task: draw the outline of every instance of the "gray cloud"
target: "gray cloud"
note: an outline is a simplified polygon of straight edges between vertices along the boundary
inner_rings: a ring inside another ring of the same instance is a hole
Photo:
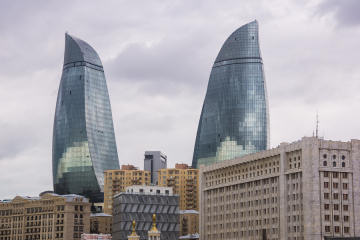
[[[195,134],[212,64],[225,39],[238,27],[256,18],[260,24],[260,37],[270,102],[271,136],[272,147],[283,141],[293,141],[305,135],[312,135],[316,110],[320,113],[320,132],[328,138],[346,140],[359,137],[360,127],[356,121],[360,116],[358,112],[360,85],[360,71],[357,54],[360,32],[358,28],[342,28],[346,25],[356,26],[358,20],[350,11],[358,8],[353,1],[324,1],[320,7],[307,0],[273,1],[220,1],[211,0],[189,1],[185,0],[163,1],[107,1],[103,4],[96,1],[39,1],[35,2],[11,0],[1,2],[0,11],[0,171],[0,182],[7,184],[0,186],[0,199],[18,194],[35,195],[44,190],[51,188],[51,155],[53,118],[63,59],[65,31],[85,40],[97,50],[103,62],[109,90],[120,162],[124,164],[129,163],[142,167],[144,150],[157,149],[164,151],[169,157],[169,165],[173,166],[177,162],[191,163]],[[318,18],[331,13],[339,23],[338,28],[329,28],[333,18]]]
[[[360,24],[360,13],[359,15],[360,7],[360,1],[356,0],[347,0],[343,1],[333,0],[325,0],[319,5],[318,9],[318,13],[322,15],[333,14],[338,24],[343,26],[346,27],[351,26],[355,26]]]

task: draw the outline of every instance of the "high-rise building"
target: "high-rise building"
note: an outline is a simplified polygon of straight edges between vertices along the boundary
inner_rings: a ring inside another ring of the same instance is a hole
[[[134,185],[150,185],[151,178],[149,171],[141,170],[132,165],[122,165],[120,170],[106,170],[104,173],[104,178],[105,182],[104,187],[104,207],[103,211],[107,214],[112,214],[113,198],[115,195],[121,192],[125,192],[126,187]]]
[[[151,231],[153,224],[153,214],[156,214],[156,227],[161,233],[161,240],[171,240],[179,238],[179,196],[173,194],[172,188],[168,187],[150,186],[131,186],[126,188],[126,192],[122,192],[114,196],[113,225],[113,239],[120,240],[126,240],[128,236],[132,233],[132,224],[135,219],[136,223],[136,232],[140,237],[141,240],[147,240],[149,231]]]
[[[267,95],[263,65],[259,44],[258,24],[256,20],[241,27],[231,34],[229,38],[225,41],[213,65],[211,72],[199,122],[194,150],[192,166],[198,168],[200,164],[206,165],[244,155],[267,149],[269,145],[269,119]]]
[[[20,239],[22,240],[31,239],[41,239],[76,240],[81,238],[81,234],[90,230],[90,204],[87,198],[77,195],[59,195],[52,193],[46,193],[36,197],[24,197],[18,196],[11,200],[4,202],[0,202],[0,240]]]
[[[94,49],[88,44],[82,40],[66,34],[65,37],[65,50],[63,70],[57,99],[53,132],[53,155],[52,159],[53,169],[53,179],[54,191],[59,194],[79,194],[90,198],[92,202],[102,201],[103,197],[103,172],[108,169],[119,169],[119,164],[115,139],[109,96],[103,68],[100,58]]]
[[[160,169],[164,169],[167,168],[167,156],[160,151],[147,151],[145,152],[144,165],[144,170],[150,171],[151,175],[151,183],[153,184],[157,184],[158,178],[158,172]]]
[[[219,239],[311,239],[315,240],[330,239],[350,239],[350,237],[360,237],[360,180],[360,140],[352,140],[348,142],[333,141],[305,137],[301,140],[290,144],[282,143],[277,148],[206,166],[200,168],[201,179],[200,194],[200,238],[208,240]]]
[[[180,196],[180,210],[198,210],[199,202],[199,169],[190,168],[187,164],[176,164],[174,168],[160,169],[158,172],[158,186],[165,186],[172,187],[175,195],[176,194]]]

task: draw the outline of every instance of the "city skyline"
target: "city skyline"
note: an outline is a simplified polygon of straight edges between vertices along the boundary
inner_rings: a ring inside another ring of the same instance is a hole
[[[169,168],[177,162],[191,163],[198,121],[212,64],[224,40],[233,30],[250,21],[257,19],[261,25],[261,44],[269,96],[271,119],[271,148],[284,141],[291,142],[305,135],[310,136],[315,128],[316,110],[320,113],[320,135],[328,139],[347,140],[358,137],[359,127],[356,121],[360,87],[358,81],[359,71],[357,59],[360,19],[356,10],[360,7],[358,1],[337,2],[330,0],[319,1],[279,1],[271,4],[263,1],[246,1],[240,5],[236,0],[221,4],[213,2],[202,2],[194,3],[189,1],[166,3],[123,3],[110,2],[106,5],[73,3],[74,7],[69,9],[67,4],[42,2],[41,7],[26,2],[4,1],[0,12],[1,39],[0,68],[0,133],[0,180],[3,184],[0,188],[0,199],[13,197],[17,195],[36,195],[44,190],[52,189],[51,164],[51,150],[52,128],[58,84],[60,78],[63,53],[63,34],[67,31],[90,42],[96,49],[103,61],[112,105],[115,132],[120,162],[124,164],[131,163],[137,166],[143,166],[143,153],[147,150],[161,150],[167,155]]]

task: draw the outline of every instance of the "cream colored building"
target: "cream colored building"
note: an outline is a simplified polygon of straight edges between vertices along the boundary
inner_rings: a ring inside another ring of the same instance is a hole
[[[112,215],[107,214],[103,213],[91,213],[90,218],[90,233],[95,234],[111,234],[112,232]]]
[[[165,186],[172,187],[175,194],[180,196],[180,210],[198,210],[199,198],[199,170],[191,168],[186,164],[176,164],[175,168],[161,169],[158,172],[158,186]]]
[[[150,171],[141,170],[131,165],[122,165],[121,169],[113,170],[106,170],[104,173],[104,207],[103,211],[107,214],[112,214],[112,210],[113,198],[117,193],[124,192],[126,187],[134,185],[150,185],[151,179],[150,175]]]
[[[51,193],[47,193],[37,197],[23,197],[17,196],[12,201],[0,202],[0,240],[21,240],[38,239],[42,240],[47,239],[68,240],[75,239],[80,239],[82,233],[90,231],[90,204],[86,198],[78,195],[59,195]]]
[[[200,171],[201,180],[200,185],[200,236],[202,240],[241,239],[262,239],[266,234],[266,239],[309,239],[320,240],[327,236],[341,237],[360,236],[360,140],[352,140],[348,142],[330,141],[320,139],[313,137],[305,137],[299,141],[291,143],[283,143],[276,148],[207,166],[201,166]]]
[[[199,212],[195,210],[180,210],[180,236],[192,235],[200,233],[199,232]]]

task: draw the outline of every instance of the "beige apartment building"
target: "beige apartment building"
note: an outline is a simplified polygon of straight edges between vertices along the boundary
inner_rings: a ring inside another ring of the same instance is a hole
[[[150,185],[151,179],[150,175],[150,171],[140,170],[132,165],[121,165],[121,169],[111,170],[106,170],[104,173],[104,213],[108,214],[112,214],[113,197],[118,193],[124,192],[126,187],[134,185]]]
[[[90,218],[90,233],[93,234],[111,234],[112,232],[112,215],[107,214],[103,213],[91,213]]]
[[[175,194],[179,195],[180,199],[180,210],[198,210],[199,202],[199,170],[191,168],[186,164],[176,164],[175,168],[161,169],[158,172],[158,186],[165,186],[172,187]]]
[[[199,212],[195,210],[180,210],[180,236],[192,235],[200,233],[199,232]]]
[[[299,141],[291,143],[282,143],[276,148],[207,166],[201,166],[200,171],[201,180],[200,185],[200,236],[202,240],[239,239],[287,239],[295,240],[310,239],[319,240],[328,237],[345,237],[360,236],[360,140],[352,140],[348,142],[331,141],[310,137],[304,137]]]
[[[77,195],[59,195],[51,193],[46,193],[37,197],[24,197],[16,196],[13,200],[0,202],[0,240],[29,240],[38,239],[42,240],[47,239],[68,240],[77,239],[81,239],[81,234],[90,231],[90,204],[87,198]]]

